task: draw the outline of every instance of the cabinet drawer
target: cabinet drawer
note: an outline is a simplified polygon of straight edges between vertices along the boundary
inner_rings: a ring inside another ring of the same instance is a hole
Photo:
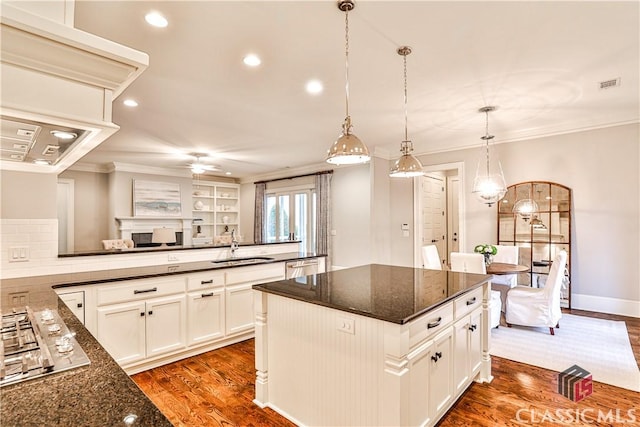
[[[450,302],[428,313],[411,323],[410,328],[410,347],[412,348],[416,345],[424,341],[425,339],[441,330],[450,324],[453,320],[454,315],[453,310],[453,304]]]
[[[192,291],[201,289],[205,289],[215,287],[224,286],[225,282],[224,277],[224,272],[218,271],[209,271],[205,272],[189,274],[187,278],[187,287],[188,291]]]
[[[231,285],[240,283],[255,282],[257,283],[262,282],[276,280],[281,280],[285,278],[284,267],[284,263],[276,263],[274,264],[267,264],[245,267],[241,267],[229,269],[226,273],[226,284]]]
[[[103,305],[151,298],[183,292],[185,291],[185,283],[186,279],[184,275],[177,275],[164,278],[144,279],[118,282],[113,284],[101,286],[97,289],[97,306]]]
[[[454,300],[455,314],[456,319],[459,319],[473,310],[477,308],[482,306],[483,295],[483,291],[484,287],[483,286],[465,294],[459,297]]]

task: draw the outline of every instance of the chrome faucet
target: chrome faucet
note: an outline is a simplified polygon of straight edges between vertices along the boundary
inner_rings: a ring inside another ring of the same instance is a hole
[[[235,253],[238,248],[239,248],[239,244],[235,234],[235,229],[232,229],[231,234],[231,256],[233,259],[236,255]]]

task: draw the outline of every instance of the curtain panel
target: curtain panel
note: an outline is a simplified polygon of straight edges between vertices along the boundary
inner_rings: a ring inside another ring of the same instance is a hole
[[[264,226],[264,222],[266,217],[265,209],[266,195],[266,183],[256,183],[255,188],[255,200],[254,223],[254,243],[261,244],[265,242]]]
[[[316,207],[316,254],[327,254],[327,268],[330,264],[330,243],[331,241],[329,237],[331,224],[331,183],[332,173],[324,173],[316,175],[315,180],[315,187],[317,200]]]

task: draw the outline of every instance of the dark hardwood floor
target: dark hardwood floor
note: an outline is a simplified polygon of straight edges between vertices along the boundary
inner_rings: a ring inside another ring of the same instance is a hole
[[[579,402],[574,402],[557,393],[557,372],[494,357],[492,361],[493,381],[489,384],[473,383],[439,423],[439,427],[468,426],[564,425],[553,421],[562,418],[566,425],[591,425],[595,426],[640,425],[640,399],[639,393],[600,383],[594,383],[592,395]],[[255,374],[254,365],[254,340],[250,340],[134,375],[133,379],[175,426],[293,426],[293,424],[270,409],[261,409],[253,403]],[[566,310],[571,314],[625,321],[636,360],[640,362],[640,319],[574,310]],[[599,412],[605,415],[605,419],[597,420]],[[632,414],[637,420],[630,423]]]

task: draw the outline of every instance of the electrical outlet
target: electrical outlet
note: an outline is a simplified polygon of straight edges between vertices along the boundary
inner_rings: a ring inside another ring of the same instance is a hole
[[[179,257],[177,255],[173,254],[169,254],[168,257],[168,261],[172,262],[173,261],[179,261]]]
[[[355,320],[353,319],[340,317],[338,320],[338,330],[347,333],[351,334],[355,334]]]
[[[25,246],[17,246],[15,247],[10,247],[8,252],[9,254],[9,262],[22,262],[29,261],[29,247]]]

